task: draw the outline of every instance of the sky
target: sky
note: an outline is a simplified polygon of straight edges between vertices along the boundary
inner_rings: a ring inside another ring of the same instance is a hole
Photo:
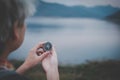
[[[63,4],[69,6],[83,5],[89,7],[103,5],[110,5],[114,7],[119,7],[120,9],[120,0],[42,0],[44,1],[52,3],[56,3]]]

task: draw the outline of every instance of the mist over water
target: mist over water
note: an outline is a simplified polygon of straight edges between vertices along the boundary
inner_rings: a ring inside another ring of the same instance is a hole
[[[48,18],[42,17],[40,18],[31,18],[26,21],[28,25],[26,33],[24,42],[22,46],[16,51],[12,53],[9,57],[11,59],[25,59],[30,49],[36,44],[41,41],[49,41],[53,43],[55,45],[58,56],[59,62],[61,64],[78,64],[86,62],[86,60],[100,60],[115,59],[119,59],[120,57],[120,30],[119,30],[117,25],[101,20],[92,19],[82,18]]]

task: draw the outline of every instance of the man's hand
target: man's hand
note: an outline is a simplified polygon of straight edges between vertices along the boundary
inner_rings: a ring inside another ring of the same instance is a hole
[[[59,75],[58,68],[58,64],[57,55],[55,51],[54,46],[50,52],[49,50],[49,55],[44,59],[42,61],[42,65],[45,71],[47,76],[47,80],[59,80]]]
[[[37,53],[39,48],[41,48],[42,47],[44,43],[40,43],[38,44],[33,48],[31,49],[28,55],[28,56],[22,66],[19,67],[16,71],[17,73],[22,74],[31,68],[35,66],[39,63],[46,57],[49,55],[49,52],[45,52],[39,56]],[[40,53],[40,52],[39,51],[39,53]]]
[[[39,51],[39,49],[43,47],[43,44],[46,42],[42,43],[41,43],[37,45],[32,49],[31,50],[28,56],[22,66],[19,67],[16,71],[16,72],[20,74],[24,74],[24,72],[25,72],[31,68],[35,66],[39,63],[42,62],[43,69],[45,70],[47,78],[47,80],[59,80],[58,64],[57,55],[53,46],[51,51],[44,52],[43,50]]]

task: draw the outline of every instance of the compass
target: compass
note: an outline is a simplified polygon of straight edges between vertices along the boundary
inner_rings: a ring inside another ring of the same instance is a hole
[[[52,44],[50,42],[46,42],[43,46],[43,50],[46,51],[50,51],[52,48]]]

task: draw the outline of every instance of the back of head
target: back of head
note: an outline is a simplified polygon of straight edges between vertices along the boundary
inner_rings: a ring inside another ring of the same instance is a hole
[[[6,41],[8,41],[8,40],[13,38],[13,27],[16,21],[18,21],[18,27],[22,27],[19,25],[24,24],[24,21],[26,17],[32,15],[35,11],[35,5],[34,7],[35,0],[0,0],[0,52],[1,54],[4,49],[5,49]]]

